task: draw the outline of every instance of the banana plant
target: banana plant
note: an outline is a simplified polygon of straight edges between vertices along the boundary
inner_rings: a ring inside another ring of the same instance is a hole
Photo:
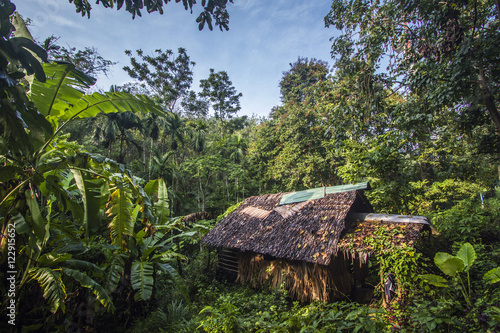
[[[80,118],[94,117],[101,113],[113,113],[129,111],[136,113],[145,113],[152,112],[164,118],[165,113],[157,104],[145,95],[136,95],[123,92],[116,92],[94,93],[86,96],[85,92],[95,83],[95,79],[78,70],[73,64],[64,62],[43,63],[43,68],[47,77],[45,82],[34,79],[28,95],[37,108],[40,114],[44,116],[54,129],[52,136],[43,148],[70,122],[75,119]]]
[[[168,237],[164,234],[158,231],[153,236],[145,237],[147,234],[145,230],[142,230],[135,235],[135,251],[136,257],[132,264],[130,278],[132,287],[136,292],[134,296],[134,301],[148,300],[152,295],[155,274],[155,270],[159,270],[170,277],[177,286],[188,304],[190,306],[190,300],[187,289],[182,278],[174,268],[169,263],[172,259],[182,255],[171,250],[173,237],[192,237],[191,233],[180,234],[172,237]]]

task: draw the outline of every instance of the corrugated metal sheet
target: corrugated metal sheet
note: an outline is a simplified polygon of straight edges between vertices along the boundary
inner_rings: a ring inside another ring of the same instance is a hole
[[[361,190],[369,189],[369,185],[367,181],[363,183],[326,187],[322,187],[318,188],[284,194],[280,201],[279,205],[284,205],[323,198],[327,194],[337,193],[350,191]]]

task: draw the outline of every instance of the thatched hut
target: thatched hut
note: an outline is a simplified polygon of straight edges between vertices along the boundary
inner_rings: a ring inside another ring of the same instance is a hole
[[[402,228],[408,245],[415,241],[423,228],[428,227],[427,219],[418,217],[396,218],[392,216],[375,214],[363,191],[370,188],[367,182],[362,184],[328,187],[296,192],[271,194],[247,198],[239,207],[219,222],[201,241],[205,244],[219,249],[219,269],[234,277],[240,283],[254,287],[265,284],[286,289],[292,298],[302,301],[320,300],[329,301],[350,295],[355,284],[363,280],[367,273],[367,259],[371,254],[371,249],[360,248],[355,250],[345,242],[346,235],[350,235],[349,239],[357,239],[373,235],[372,230],[378,226],[396,224]]]

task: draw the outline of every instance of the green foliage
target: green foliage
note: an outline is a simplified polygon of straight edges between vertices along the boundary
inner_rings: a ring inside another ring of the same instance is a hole
[[[231,333],[235,333],[240,331],[240,325],[238,317],[242,314],[239,312],[237,307],[229,303],[223,303],[222,305],[214,309],[213,307],[209,306],[205,307],[200,313],[200,315],[206,312],[209,314],[201,323],[198,329],[202,328],[204,332],[213,333],[220,332]]]
[[[201,97],[206,97],[211,101],[213,110],[214,110],[216,119],[223,121],[231,118],[241,109],[239,100],[242,96],[242,93],[237,93],[236,89],[232,85],[232,83],[229,79],[227,72],[223,71],[216,72],[211,67],[209,78],[200,81],[200,88],[202,88]]]
[[[131,51],[128,50],[124,52],[131,58],[131,66],[122,67],[130,77],[137,80],[143,90],[147,91],[149,96],[156,100],[160,104],[165,107],[170,111],[174,111],[178,101],[187,94],[192,82],[192,67],[196,64],[191,61],[184,48],[179,48],[177,57],[175,57],[172,50],[163,51],[159,49],[155,51],[156,55],[154,56],[145,55],[142,50],[137,50],[136,52],[140,62],[133,56]]]
[[[136,290],[136,294],[134,296],[134,301],[146,300],[150,298],[152,294],[154,278],[153,280],[153,267],[152,263],[148,262],[141,262],[136,260],[132,263],[131,274],[131,285],[134,290]]]
[[[61,276],[61,272],[56,271],[48,267],[41,267],[39,268],[31,268],[29,272],[32,278],[38,281],[43,291],[43,296],[47,301],[50,307],[51,312],[54,313],[59,309],[64,312],[65,308],[65,304],[64,302],[67,296],[64,283],[62,281]]]
[[[215,25],[218,25],[221,31],[228,30],[229,16],[227,12],[226,7],[228,0],[202,0],[201,3],[204,9],[196,20],[201,31],[207,23],[210,30],[213,30],[212,20],[215,20]],[[97,2],[102,4],[106,8],[112,8],[116,6],[117,10],[121,9],[125,4],[125,10],[132,14],[134,20],[136,15],[140,17],[142,16],[141,10],[145,8],[148,13],[159,11],[158,12],[163,15],[163,6],[168,4],[169,0],[149,1],[151,0],[142,1],[138,2],[130,0],[109,0]],[[86,15],[90,18],[91,5],[88,0],[69,0],[75,5],[77,13],[81,13],[82,17]],[[185,10],[190,10],[191,12],[196,3],[196,0],[182,0]],[[231,4],[234,0],[229,0]],[[180,2],[180,0],[175,2]]]
[[[158,309],[153,312],[145,319],[139,319],[129,331],[130,332],[155,332],[170,332],[175,333],[180,332],[184,332],[190,315],[189,308],[181,302],[177,301],[173,301],[168,304],[165,310]]]
[[[276,294],[265,290],[257,293],[245,288],[230,288],[227,292],[222,285],[222,290],[216,288],[211,291],[216,299],[215,304],[202,309],[198,315],[200,322],[198,329],[208,332],[379,332],[390,331],[384,321],[384,311],[352,303],[333,303],[327,304],[317,303],[301,306],[297,303],[290,304],[282,294]]]
[[[454,286],[458,286],[468,306],[472,306],[472,296],[470,270],[472,265],[476,259],[476,253],[473,246],[469,243],[463,243],[455,256],[442,252],[435,253],[434,261],[437,267],[445,274],[453,278],[458,283],[454,283]],[[420,276],[424,281],[438,287],[448,287],[446,280],[438,276],[430,274]],[[487,272],[483,277],[483,280],[485,280],[492,284],[500,281],[499,275],[500,269],[497,267]],[[466,274],[466,282],[463,281],[461,272]]]
[[[3,231],[10,223],[15,223],[17,233],[16,248],[21,255],[16,260],[17,277],[16,281],[19,315],[26,322],[48,329],[78,314],[76,310],[79,300],[75,295],[82,295],[87,303],[103,305],[92,307],[99,318],[107,317],[106,311],[131,306],[132,298],[126,297],[127,293],[135,292],[135,302],[151,299],[155,278],[159,272],[170,275],[190,302],[182,279],[168,263],[177,254],[165,245],[173,240],[151,229],[156,222],[168,223],[167,189],[163,181],[158,179],[159,190],[151,190],[156,197],[149,197],[138,180],[122,165],[98,155],[87,153],[80,145],[66,142],[67,136],[61,136],[61,129],[76,118],[93,117],[99,113],[130,111],[136,112],[163,111],[147,97],[121,93],[112,93],[87,95],[83,92],[94,80],[76,69],[72,64],[53,64],[42,66],[51,75],[45,82],[35,79],[30,87],[31,106],[16,104],[20,114],[33,112],[34,117],[24,119],[16,117],[22,124],[18,131],[27,139],[11,147],[8,142],[17,139],[14,132],[6,132],[6,140],[1,141],[0,221]],[[6,239],[1,239],[2,265],[6,258]],[[44,321],[48,310],[59,315]],[[34,281],[38,282],[43,295],[33,288]]]
[[[376,229],[373,237],[368,237],[363,241],[364,245],[371,249],[374,253],[376,262],[380,265],[380,275],[385,276],[390,273],[394,274],[396,284],[404,293],[408,293],[415,284],[418,278],[418,273],[420,268],[422,255],[413,247],[406,243],[398,244],[392,240],[403,236],[403,231],[397,227],[390,229],[386,226],[381,226]],[[352,250],[356,252],[356,246],[355,242],[350,242]],[[378,287],[382,287],[379,283]]]
[[[85,274],[77,270],[72,269],[68,268],[63,268],[63,273],[73,278],[80,283],[81,286],[90,289],[95,294],[96,298],[103,306],[112,310],[114,309],[111,298],[103,287],[91,278]]]
[[[499,229],[497,221],[499,214],[497,208],[498,202],[498,198],[491,198],[487,200],[484,209],[482,206],[479,199],[476,195],[473,200],[467,199],[461,201],[450,209],[441,211],[436,211],[431,215],[433,224],[442,235],[444,239],[450,242],[470,242],[474,243],[481,239],[488,243],[495,239],[493,235],[497,233]]]
[[[487,272],[484,276],[483,279],[492,284],[500,282],[500,267],[496,267]]]

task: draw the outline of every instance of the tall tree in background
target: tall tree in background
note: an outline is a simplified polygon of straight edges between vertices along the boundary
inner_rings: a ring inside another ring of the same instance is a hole
[[[115,157],[117,162],[121,163],[125,163],[125,153],[124,148],[130,145],[132,145],[136,147],[139,152],[143,149],[133,137],[129,130],[137,130],[142,131],[143,129],[140,118],[132,112],[124,112],[122,113],[115,113],[103,114],[96,117],[92,118],[93,130],[93,141],[96,143],[101,145],[108,150],[108,157]],[[119,143],[118,156],[112,156],[111,153],[113,144],[118,141]]]
[[[207,99],[202,97],[194,91],[189,91],[181,102],[182,110],[183,108],[183,115],[189,118],[206,118],[208,115],[209,107],[209,103]]]
[[[187,94],[192,82],[192,69],[195,63],[191,61],[184,48],[179,48],[177,57],[171,49],[164,52],[160,49],[155,51],[156,56],[145,55],[141,49],[136,51],[138,59],[132,56],[132,53],[129,49],[124,52],[130,57],[131,66],[122,67],[131,78],[138,80],[142,88],[153,98],[170,111],[174,111],[178,101]]]
[[[386,74],[370,74],[367,80],[383,82],[387,89],[399,85],[402,92],[415,94],[435,112],[439,112],[443,107],[452,108],[464,117],[469,113],[487,113],[497,133],[500,132],[500,116],[498,111],[500,98],[500,62],[498,62],[498,45],[500,45],[500,5],[497,1],[455,0],[437,3],[406,1],[365,2],[345,0],[335,0],[325,22],[327,26],[333,26],[342,31],[341,35],[333,38],[332,55],[338,60],[336,68],[353,68],[354,62],[363,62],[363,68],[379,69],[382,59],[389,61]]]
[[[83,50],[78,50],[74,47],[65,48],[58,44],[59,37],[52,35],[43,41],[41,45],[47,52],[49,60],[55,60],[68,62],[72,63],[84,73],[91,76],[96,76],[99,74],[107,75],[111,66],[117,63],[106,59],[105,59],[100,55],[95,47],[87,47]]]
[[[329,66],[327,62],[315,59],[315,58],[309,60],[308,58],[300,57],[294,64],[290,63],[290,70],[283,73],[283,76],[279,84],[280,88],[282,103],[293,102],[304,102],[306,95],[305,89],[327,79],[329,71]]]
[[[328,157],[327,150],[324,145],[327,141],[325,135],[327,124],[318,103],[321,97],[323,81],[328,80],[328,66],[326,62],[314,59],[299,58],[297,62],[290,64],[290,70],[283,73],[280,83],[283,105],[273,109],[270,116],[270,120],[264,123],[261,127],[255,143],[260,148],[250,147],[252,162],[260,165],[255,167],[270,187],[276,186],[275,191],[292,190],[317,186],[334,185],[338,180],[335,175],[334,162]]]
[[[203,89],[199,96],[208,98],[215,113],[215,118],[221,121],[222,125],[227,120],[233,117],[241,108],[239,99],[242,97],[242,93],[238,93],[229,79],[227,72],[223,71],[215,72],[214,69],[210,69],[210,74],[208,79],[200,80],[200,87]]]

